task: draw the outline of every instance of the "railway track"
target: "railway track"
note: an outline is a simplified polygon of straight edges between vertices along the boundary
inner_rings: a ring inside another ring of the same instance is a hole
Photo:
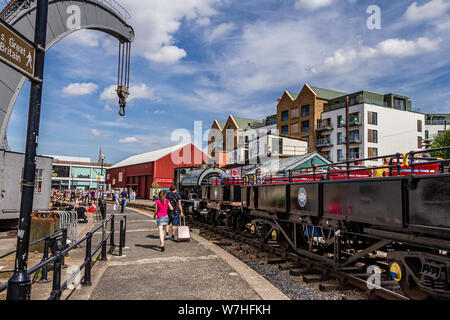
[[[371,275],[366,273],[361,269],[334,270],[334,269],[302,256],[285,250],[273,243],[264,243],[246,233],[239,233],[220,226],[215,226],[194,220],[188,220],[189,228],[200,229],[200,235],[220,246],[241,245],[247,245],[271,256],[268,262],[271,264],[285,264],[279,269],[288,268],[285,262],[290,262],[292,267],[290,269],[292,275],[307,277],[315,277],[315,281],[325,282],[334,279],[339,283],[336,287],[341,288],[351,287],[362,291],[368,299],[372,300],[376,299],[389,300],[410,300],[400,292],[400,288],[393,282],[386,279],[382,279],[380,287],[369,289],[367,279]],[[154,208],[146,205],[129,206],[149,212],[154,213]],[[389,289],[384,287],[389,285]]]

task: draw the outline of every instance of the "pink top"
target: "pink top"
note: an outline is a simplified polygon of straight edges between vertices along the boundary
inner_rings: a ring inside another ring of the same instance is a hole
[[[155,201],[158,207],[157,218],[159,218],[164,217],[168,215],[168,207],[169,201],[168,199],[164,199],[164,204],[162,204],[160,200]]]

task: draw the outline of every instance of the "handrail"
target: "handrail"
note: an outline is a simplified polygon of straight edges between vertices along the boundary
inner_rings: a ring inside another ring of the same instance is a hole
[[[31,275],[41,269],[43,270],[43,280],[47,280],[47,266],[53,262],[53,276],[52,291],[48,300],[59,300],[62,294],[62,292],[68,288],[68,284],[84,269],[85,273],[81,285],[91,285],[91,276],[92,260],[101,248],[101,260],[106,261],[106,248],[108,240],[110,241],[110,246],[115,247],[114,242],[114,214],[113,214],[101,224],[90,231],[81,239],[75,243],[65,248],[58,248],[59,250],[50,257],[45,257],[48,252],[50,239],[56,236],[60,231],[57,232],[40,240],[41,241],[46,240],[46,247],[44,250],[44,257],[41,262],[27,271],[28,275]],[[65,282],[61,284],[61,269],[64,262],[64,256],[68,254],[69,252],[84,242],[86,242],[86,253],[84,262],[78,268]],[[125,243],[126,225],[122,222],[127,220],[125,215],[121,220],[120,229],[120,236],[119,253],[121,256],[123,247]],[[93,252],[91,249],[93,235],[102,228],[102,237],[100,242]],[[1,292],[8,288],[8,282],[0,287],[0,292]],[[111,230],[105,237],[105,230],[109,222]],[[68,232],[65,228],[62,232]]]
[[[29,245],[30,247],[51,237],[52,237],[64,231],[64,229],[60,229],[50,235],[48,235],[40,239],[33,242]],[[16,253],[16,249],[12,251],[5,254],[1,256],[0,255],[0,259],[2,259],[6,257],[15,253]]]
[[[444,172],[444,167],[450,165],[450,159],[440,159],[429,157],[416,157],[415,155],[445,150],[450,150],[450,146],[445,147],[415,151],[412,151],[404,155],[399,153],[395,154],[359,159],[352,159],[331,164],[318,165],[314,165],[310,167],[294,170],[283,170],[267,174],[254,174],[243,177],[225,178],[223,184],[234,184],[238,181],[245,185],[277,183],[299,182],[303,179],[309,181],[336,180],[366,178],[373,178],[375,175],[375,170],[384,170],[387,176],[416,175],[421,169],[421,174],[435,174]],[[377,161],[379,160],[385,160],[383,165],[379,166],[363,166],[364,161]],[[216,185],[221,185],[220,179],[212,182]],[[386,159],[390,159],[389,164],[386,164]],[[427,160],[424,162],[418,162],[423,160]]]

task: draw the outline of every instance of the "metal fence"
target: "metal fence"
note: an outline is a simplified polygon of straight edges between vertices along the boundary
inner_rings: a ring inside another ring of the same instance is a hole
[[[59,300],[65,289],[72,288],[71,284],[77,286],[78,284],[73,282],[84,269],[84,275],[79,284],[87,286],[91,285],[91,275],[92,263],[96,256],[100,255],[100,261],[107,261],[107,251],[108,241],[111,248],[116,248],[114,235],[115,231],[115,216],[113,213],[109,218],[86,234],[83,238],[69,246],[67,243],[68,232],[68,228],[61,229],[50,235],[31,243],[31,245],[45,241],[44,254],[41,262],[27,271],[28,275],[35,274],[40,271],[41,275],[39,282],[48,282],[48,269],[53,263],[53,271],[52,290],[48,300]],[[72,250],[86,242],[85,251],[85,258],[83,263],[70,276],[64,283],[61,283],[62,268],[64,264],[64,257]],[[119,255],[121,257],[123,247],[125,247],[126,223],[126,216],[123,216],[120,222]],[[92,250],[93,235],[101,231],[101,239],[98,245]],[[10,255],[15,254],[15,250],[0,256],[0,259]],[[5,291],[8,287],[7,283],[0,287],[0,292]],[[67,223],[70,225],[70,219]],[[107,230],[109,226],[109,233]]]

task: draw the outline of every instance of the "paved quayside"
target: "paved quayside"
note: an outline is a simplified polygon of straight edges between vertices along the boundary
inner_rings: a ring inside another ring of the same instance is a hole
[[[109,260],[105,266],[93,269],[93,285],[74,292],[70,299],[113,300],[175,300],[179,299],[206,300],[222,299],[227,300],[245,299],[258,300],[287,300],[286,296],[269,282],[248,266],[224,250],[204,239],[191,233],[191,242],[178,242],[166,241],[166,252],[160,252],[158,234],[156,222],[150,214],[131,209],[126,209],[127,227],[126,246],[121,257],[116,255],[108,256]],[[116,221],[120,220],[120,215],[116,213]],[[112,213],[112,208],[108,208],[108,213]],[[115,241],[118,243],[118,233]]]

